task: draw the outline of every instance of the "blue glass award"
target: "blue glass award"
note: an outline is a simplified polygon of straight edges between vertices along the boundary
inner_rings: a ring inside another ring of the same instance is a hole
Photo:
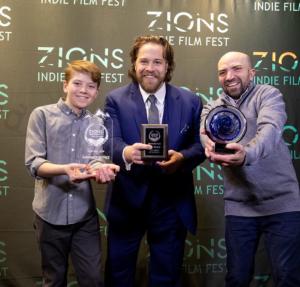
[[[206,132],[210,139],[215,142],[215,152],[224,153],[232,153],[235,151],[225,148],[226,144],[235,142],[239,142],[243,137],[246,131],[247,125],[246,119],[243,113],[239,110],[233,106],[229,105],[222,105],[214,108],[210,111],[206,118],[205,122],[205,126]]]

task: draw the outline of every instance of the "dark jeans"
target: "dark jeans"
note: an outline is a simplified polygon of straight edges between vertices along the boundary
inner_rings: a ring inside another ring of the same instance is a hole
[[[34,226],[41,255],[43,278],[43,286],[48,287],[63,287],[67,286],[68,257],[71,256],[77,279],[80,287],[98,287],[102,286],[100,270],[101,247],[99,227],[98,217],[96,213],[93,217],[86,221],[69,225],[53,225],[46,222],[36,215],[35,217]]]
[[[266,250],[271,263],[273,280],[276,287],[300,287],[300,212],[290,212],[260,217],[252,217],[226,216],[226,230],[227,266],[228,270],[226,278],[226,287],[248,287],[253,277],[254,269],[255,255],[260,237],[264,234],[264,241]]]

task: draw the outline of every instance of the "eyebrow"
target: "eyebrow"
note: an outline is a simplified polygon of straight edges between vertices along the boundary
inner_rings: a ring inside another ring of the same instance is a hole
[[[230,68],[243,67],[243,65],[242,64],[238,64],[233,66]]]
[[[232,66],[231,67],[218,70],[219,73],[225,71],[229,69],[239,68],[243,68],[243,65],[241,64],[237,64]]]
[[[139,60],[154,60],[152,61],[160,60],[164,60],[163,56],[162,58],[156,58],[152,59],[145,57],[140,57]]]

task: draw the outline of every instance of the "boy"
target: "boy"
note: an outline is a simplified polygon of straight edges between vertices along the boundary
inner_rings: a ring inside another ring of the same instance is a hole
[[[44,280],[43,286],[67,286],[67,277],[68,257],[70,253],[79,286],[101,286],[100,265],[101,250],[100,241],[99,224],[90,179],[96,175],[88,165],[79,161],[79,147],[83,138],[77,138],[84,124],[84,118],[90,113],[85,109],[96,100],[99,89],[101,78],[100,69],[94,64],[88,61],[77,60],[70,63],[65,70],[65,79],[63,85],[63,90],[66,95],[56,103],[36,108],[30,116],[27,129],[25,157],[25,164],[31,174],[35,179],[35,193],[33,203],[33,209],[35,213],[34,226],[41,255],[43,276]],[[97,181],[103,183],[113,180],[119,169],[118,165],[108,164],[101,164],[97,169]]]

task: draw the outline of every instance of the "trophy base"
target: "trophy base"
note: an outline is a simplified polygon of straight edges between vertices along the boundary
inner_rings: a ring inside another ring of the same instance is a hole
[[[226,148],[226,144],[216,143],[215,144],[215,151],[216,153],[227,154],[234,154],[235,152],[235,150],[230,149]]]

